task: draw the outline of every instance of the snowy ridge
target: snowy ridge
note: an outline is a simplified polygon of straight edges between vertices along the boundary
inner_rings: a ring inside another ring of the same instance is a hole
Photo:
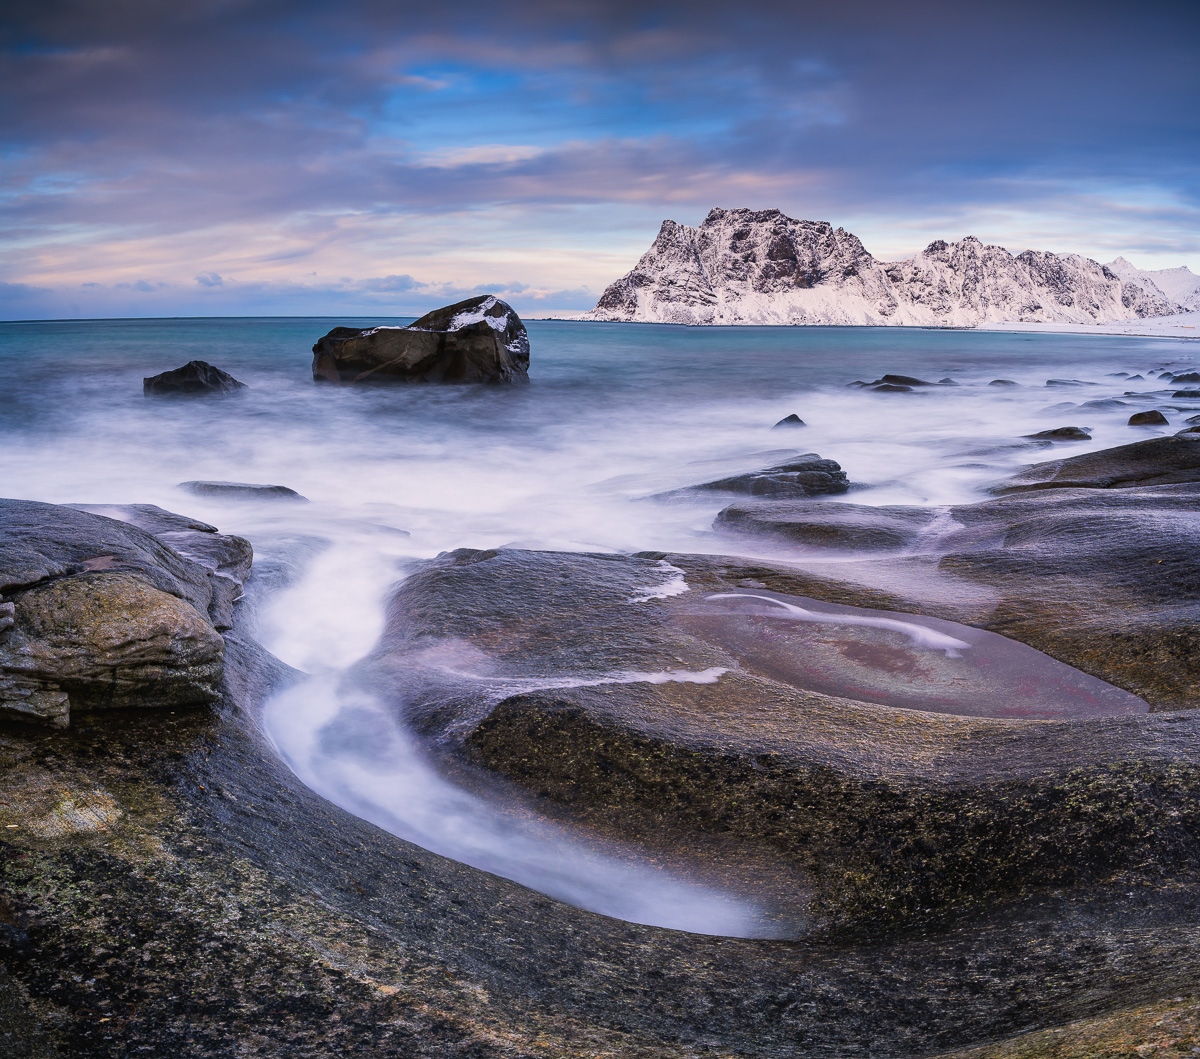
[[[853,234],[827,223],[790,219],[779,210],[713,209],[698,228],[665,220],[654,243],[630,273],[610,285],[584,319],[692,324],[791,324],[965,326],[1004,321],[1086,323],[1111,322],[1169,315],[1183,310],[1178,299],[1153,282],[1127,276],[1080,255],[1027,251],[1015,256],[1002,247],[984,244],[971,235],[953,244],[938,239],[913,258],[889,264],[876,260]]]
[[[1140,270],[1121,256],[1104,266],[1124,280],[1136,284],[1149,291],[1157,291],[1165,299],[1176,303],[1183,309],[1189,311],[1200,310],[1200,279],[1185,266],[1160,270]]]

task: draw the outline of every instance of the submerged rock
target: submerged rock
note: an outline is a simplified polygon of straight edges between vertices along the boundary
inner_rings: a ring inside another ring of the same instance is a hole
[[[232,606],[250,566],[249,543],[204,530],[176,529],[163,533],[210,539],[207,556],[199,562],[135,525],[79,509],[24,501],[0,500],[0,588],[10,620],[0,632],[0,716],[66,725],[71,711],[133,706],[177,707],[216,701],[224,676],[225,644],[218,629],[230,627]],[[190,537],[177,542],[197,555],[203,550]],[[153,518],[154,509],[131,509],[131,517]],[[175,526],[178,515],[165,520]]]
[[[470,299],[430,312],[407,327],[384,326],[366,329],[336,327],[313,346],[313,380],[352,383],[375,381],[467,383],[516,383],[528,381],[529,343],[526,329],[511,305],[490,295]]]
[[[143,378],[144,395],[196,395],[233,392],[247,388],[244,384],[222,370],[202,361],[194,360],[180,368],[165,372],[155,376]]]
[[[279,485],[197,480],[180,483],[178,487],[195,495],[237,499],[281,500],[307,502],[307,498],[291,488]]]
[[[995,379],[988,384],[989,386],[1004,387],[1014,387],[1019,385],[1018,383],[1012,380],[1004,379]]]
[[[1073,426],[1066,426],[1039,431],[1022,437],[1038,440],[1090,440],[1091,434],[1089,429]]]

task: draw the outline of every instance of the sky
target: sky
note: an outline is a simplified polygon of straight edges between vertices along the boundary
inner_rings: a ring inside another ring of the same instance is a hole
[[[766,208],[847,228],[883,261],[909,256],[936,238],[976,237],[1010,248],[1078,252],[1105,262],[1121,254],[1143,269],[1187,265],[1200,274],[1200,4],[1194,2],[878,2],[602,3],[538,0],[510,3],[280,0],[6,0],[0,19],[4,77],[0,95],[0,319],[146,316],[405,315],[485,291],[501,295],[526,316],[585,309],[649,247],[664,217],[697,225],[712,206]]]

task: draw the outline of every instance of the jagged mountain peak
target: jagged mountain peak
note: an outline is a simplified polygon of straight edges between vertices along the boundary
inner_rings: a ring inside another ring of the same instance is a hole
[[[878,262],[855,235],[828,222],[795,219],[777,209],[713,208],[697,228],[665,220],[654,242],[632,270],[607,288],[587,319],[705,324],[864,324],[963,325],[1002,320],[1101,322],[1180,312],[1180,304],[1151,283],[1139,283],[1079,255],[1027,250],[1016,256],[971,234],[955,242],[935,240],[913,258],[893,263]]]

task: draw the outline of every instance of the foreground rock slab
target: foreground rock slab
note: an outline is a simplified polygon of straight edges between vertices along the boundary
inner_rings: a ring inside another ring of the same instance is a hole
[[[313,376],[315,381],[350,383],[377,382],[510,383],[528,382],[529,344],[527,332],[517,313],[505,302],[490,295],[470,299],[432,311],[406,327],[335,328],[314,345]]]
[[[1053,741],[1026,745],[1013,722],[937,717],[897,709],[900,741],[920,749],[943,728],[970,757],[976,734],[1018,776],[993,809],[936,780],[943,758],[917,755],[930,781],[902,782],[904,753],[890,754],[900,771],[870,765],[871,742],[890,726],[869,721],[849,762],[804,780],[774,830],[836,852],[822,894],[859,892],[862,909],[827,936],[795,941],[744,941],[643,927],[580,911],[499,878],[432,856],[321,800],[284,769],[260,737],[255,710],[276,679],[269,672],[210,711],[84,713],[67,733],[0,725],[0,1032],[43,1055],[111,1059],[137,1052],[216,1059],[255,1049],[266,1055],[441,1057],[761,1057],[932,1056],[983,1043],[1024,1033],[1034,1045],[1055,1025],[1055,1042],[1095,1042],[1144,1043],[1170,1024],[1197,1020],[1190,989],[1200,969],[1200,915],[1193,854],[1192,773],[1181,748],[1196,738],[1189,715],[1114,718],[1091,725],[1031,724],[1037,732],[1081,735],[1082,773],[1035,775]],[[537,664],[572,672],[580,647],[555,636],[554,620],[591,624],[571,603],[596,602],[622,641],[593,665],[688,666],[665,652],[680,638],[661,602],[709,589],[798,593],[786,570],[703,557],[680,559],[691,591],[672,597],[653,594],[679,577],[659,560],[508,553],[459,553],[421,573],[427,594],[477,606],[430,611],[410,633],[427,672],[463,663],[463,639],[474,635],[481,653],[517,637],[503,664]],[[547,731],[578,729],[599,763],[583,774],[574,812],[607,783],[617,821],[651,820],[621,788],[662,790],[663,819],[711,819],[731,843],[756,805],[779,804],[780,758],[742,755],[763,731],[699,739],[708,722],[694,710],[677,724],[698,753],[658,755],[650,742],[629,753],[631,727],[610,724],[617,741],[588,736],[587,717],[551,716]],[[701,779],[675,809],[660,782],[684,767]],[[712,791],[742,761],[751,804]],[[1148,725],[1126,748],[1125,767],[1103,763],[1117,732]],[[956,900],[905,885],[928,874],[945,879]],[[549,806],[571,763],[555,764],[547,747]],[[505,721],[480,747],[516,744],[514,724]],[[675,724],[648,698],[638,709],[664,729]],[[577,712],[593,706],[572,696],[605,689],[559,689]],[[835,718],[814,737],[833,747],[828,733],[856,727]],[[991,865],[956,881],[955,865]],[[490,704],[472,682],[466,700]],[[443,652],[447,632],[459,648]]]
[[[0,716],[66,726],[73,711],[143,706],[176,708],[216,702],[224,676],[225,642],[220,632],[233,626],[232,609],[252,561],[249,543],[153,507],[109,508],[110,517],[76,508],[14,500],[0,500],[0,589],[9,619],[0,630]],[[161,531],[171,544],[141,526]]]

